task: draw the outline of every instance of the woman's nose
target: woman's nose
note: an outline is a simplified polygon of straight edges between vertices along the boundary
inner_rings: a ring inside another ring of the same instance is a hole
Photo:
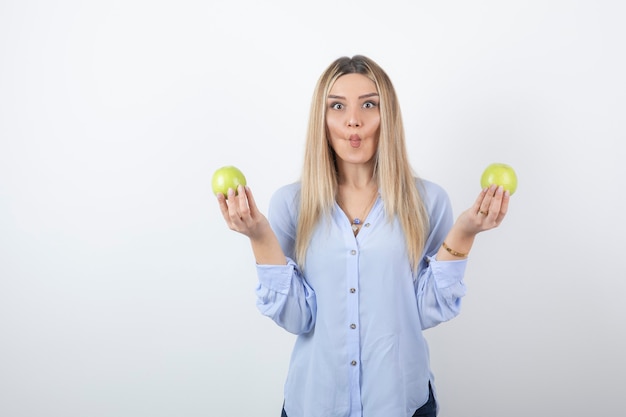
[[[362,124],[361,123],[357,115],[355,114],[350,114],[348,118],[348,127],[358,127]]]

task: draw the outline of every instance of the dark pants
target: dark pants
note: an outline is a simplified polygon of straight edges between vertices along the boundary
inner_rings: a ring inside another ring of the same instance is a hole
[[[436,417],[436,410],[437,408],[433,393],[429,383],[429,396],[428,401],[413,414],[413,417]],[[283,407],[281,417],[288,417]]]
[[[434,397],[430,383],[429,384],[429,397],[426,403],[421,407],[413,414],[413,417],[436,417],[437,407],[436,401],[435,401]]]

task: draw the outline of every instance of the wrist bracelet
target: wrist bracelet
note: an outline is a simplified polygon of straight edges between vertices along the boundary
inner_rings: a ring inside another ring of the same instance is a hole
[[[442,246],[447,252],[456,257],[460,257],[463,258],[467,257],[468,254],[458,252],[452,249],[444,242],[443,241]]]

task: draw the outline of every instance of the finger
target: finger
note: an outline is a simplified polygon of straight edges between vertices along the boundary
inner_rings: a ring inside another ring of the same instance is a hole
[[[497,186],[493,184],[485,191],[485,195],[481,203],[477,212],[478,215],[487,217],[491,211],[490,209],[494,196],[497,191]]]
[[[219,206],[220,210],[225,221],[228,223],[230,219],[228,203],[227,205],[226,197],[221,193],[217,193],[217,199]]]
[[[237,196],[236,200],[237,212],[239,213],[239,217],[243,220],[249,219],[250,215],[250,209],[247,195],[245,190],[243,186],[239,185],[237,189]]]
[[[490,206],[490,210],[494,216],[492,218],[495,223],[495,226],[498,226],[502,221],[507,213],[510,196],[509,192],[504,190],[503,186],[499,186],[493,199]]]
[[[482,190],[481,191],[477,197],[472,207],[472,212],[477,213],[480,209],[482,202],[484,199],[487,193],[488,188],[486,188]]]
[[[489,204],[489,210],[493,212],[495,218],[495,213],[499,212],[503,197],[504,191],[502,186],[498,186],[495,191],[493,195]]]
[[[496,223],[499,225],[501,223],[508,211],[509,204],[510,198],[510,193],[506,190],[503,194],[501,202],[499,209],[498,215],[496,219]]]
[[[256,203],[255,199],[249,186],[245,186],[244,189],[248,202],[248,206],[250,211],[251,216],[254,217],[258,211],[258,207]]]
[[[242,196],[236,192],[234,188],[229,188],[227,200],[229,209],[229,215],[230,219],[234,222],[239,222],[242,216],[241,213],[241,207],[242,205],[241,200]]]
[[[240,230],[241,220],[236,208],[236,204],[234,202],[235,197],[234,190],[229,189],[226,197],[222,194],[218,195],[217,197],[222,215],[227,225],[231,230],[238,231]]]

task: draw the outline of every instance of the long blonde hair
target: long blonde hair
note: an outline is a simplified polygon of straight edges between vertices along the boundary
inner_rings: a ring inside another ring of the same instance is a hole
[[[335,154],[330,145],[327,135],[326,121],[327,97],[335,81],[343,75],[354,73],[365,75],[375,83],[380,99],[380,130],[379,143],[375,158],[374,176],[377,180],[388,219],[397,217],[404,231],[410,263],[413,270],[417,271],[424,245],[428,228],[428,216],[420,195],[415,185],[415,175],[409,162],[405,142],[405,136],[399,103],[395,90],[389,77],[380,66],[370,59],[361,55],[350,57],[342,57],[337,59],[322,73],[315,87],[310,111],[301,183],[300,210],[296,234],[295,253],[297,263],[304,268],[307,249],[314,230],[321,218],[329,214],[333,209],[338,187],[338,175],[335,163]]]

